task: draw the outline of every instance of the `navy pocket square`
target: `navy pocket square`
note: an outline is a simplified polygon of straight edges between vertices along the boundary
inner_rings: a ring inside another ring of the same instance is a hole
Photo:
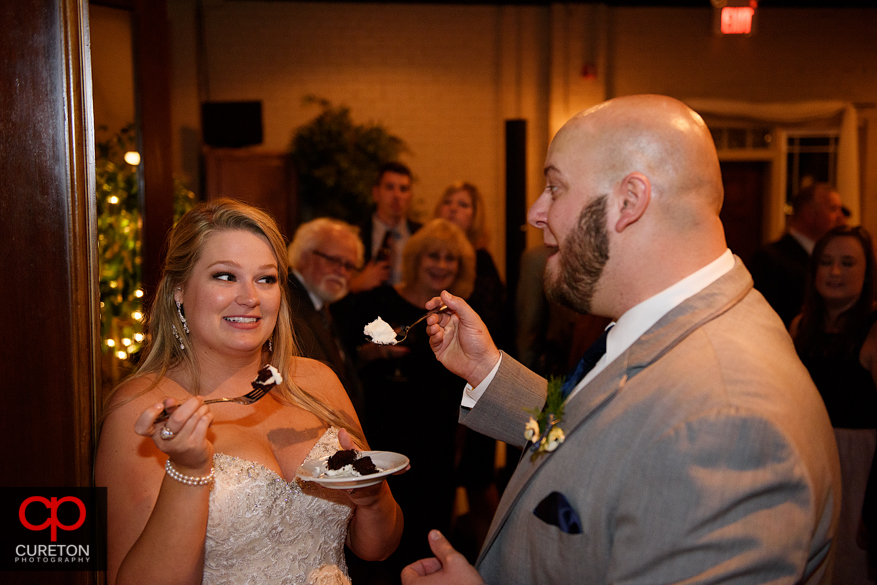
[[[581,522],[577,514],[564,495],[558,492],[554,491],[544,498],[537,506],[533,512],[536,517],[549,524],[556,526],[565,533],[570,534],[582,534],[582,529]]]

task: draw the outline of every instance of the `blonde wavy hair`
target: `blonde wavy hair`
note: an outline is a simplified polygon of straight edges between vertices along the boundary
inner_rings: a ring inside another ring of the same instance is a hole
[[[403,287],[413,285],[418,279],[418,273],[423,256],[431,250],[438,249],[447,250],[459,257],[459,269],[455,280],[448,292],[463,298],[468,298],[473,291],[475,278],[475,250],[463,230],[453,223],[445,219],[437,218],[428,222],[410,237],[403,250],[402,271],[401,279]]]
[[[362,434],[314,396],[292,383],[294,358],[300,354],[295,340],[289,306],[287,282],[288,263],[285,242],[273,218],[262,210],[232,199],[222,198],[199,204],[183,216],[170,233],[161,278],[144,322],[147,333],[147,344],[138,370],[117,386],[108,398],[125,383],[133,379],[154,374],[154,380],[142,393],[155,387],[171,368],[181,367],[191,376],[192,387],[187,390],[196,396],[201,391],[200,370],[197,357],[186,343],[182,349],[174,334],[174,328],[182,336],[184,328],[175,304],[174,290],[185,287],[191,277],[193,268],[199,259],[208,236],[216,232],[242,230],[266,238],[278,265],[278,282],[281,292],[281,303],[274,331],[269,339],[272,351],[267,341],[263,349],[263,363],[272,365],[279,370],[285,380],[274,389],[282,399],[312,413],[328,424],[346,429],[358,439],[363,440]],[[112,406],[107,413],[124,404],[127,400]]]
[[[480,192],[476,186],[470,183],[463,181],[456,181],[447,187],[438,201],[434,210],[433,217],[441,217],[441,208],[447,199],[453,194],[459,191],[464,191],[469,195],[473,209],[472,221],[466,231],[466,235],[473,246],[477,249],[483,249],[487,247],[489,239],[489,234],[486,227],[486,215],[484,207],[484,200]]]

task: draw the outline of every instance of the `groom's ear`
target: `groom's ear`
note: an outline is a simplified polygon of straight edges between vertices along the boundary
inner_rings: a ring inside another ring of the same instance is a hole
[[[651,187],[649,179],[641,173],[635,172],[625,176],[620,185],[615,200],[618,217],[615,224],[615,232],[622,233],[626,228],[635,223],[642,217],[649,205],[651,194]]]

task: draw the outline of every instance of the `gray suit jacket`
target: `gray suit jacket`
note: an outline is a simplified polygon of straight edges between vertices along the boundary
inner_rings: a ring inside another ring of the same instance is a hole
[[[753,287],[750,275],[738,259],[732,271],[666,315],[568,402],[561,425],[567,439],[558,449],[533,463],[525,455],[506,489],[477,564],[487,583],[508,585],[519,583],[655,584],[668,583],[827,583],[832,559],[831,544],[839,510],[840,474],[836,446],[825,408],[780,319]],[[460,413],[463,424],[502,440],[522,446],[526,409],[541,408],[547,383],[506,355],[494,381],[471,411]],[[581,521],[581,534],[570,534],[534,515],[534,510],[552,491],[563,494]]]

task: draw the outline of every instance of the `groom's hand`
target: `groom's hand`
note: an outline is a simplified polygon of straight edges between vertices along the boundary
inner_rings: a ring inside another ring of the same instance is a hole
[[[491,371],[499,360],[501,355],[482,320],[463,299],[443,291],[440,297],[433,298],[426,303],[426,308],[430,310],[446,304],[449,311],[431,315],[427,318],[427,332],[430,337],[430,345],[439,361],[450,371],[463,378],[473,386],[477,386]]]
[[[438,530],[432,530],[429,534],[429,542],[432,552],[436,555],[434,558],[422,559],[404,568],[401,573],[402,585],[484,585],[484,581],[472,565],[468,563],[463,555],[456,551]]]

